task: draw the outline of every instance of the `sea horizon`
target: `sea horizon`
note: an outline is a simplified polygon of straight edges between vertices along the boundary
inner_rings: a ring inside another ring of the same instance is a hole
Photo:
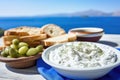
[[[104,16],[100,17],[101,16],[90,17],[92,16],[88,17],[90,16],[85,17],[87,16],[83,17],[84,16],[80,17],[82,16],[77,17],[77,16],[72,17],[68,17],[67,15],[67,17],[63,16],[64,17],[56,16],[57,17],[53,16],[42,16],[44,17],[38,16],[34,16],[28,17],[30,16],[23,17],[17,16],[19,17],[0,17],[0,28],[1,28],[5,30],[12,28],[18,27],[21,26],[41,27],[46,24],[55,24],[63,28],[67,32],[72,28],[87,27],[96,27],[103,28],[105,31],[105,33],[110,34],[120,34],[120,23],[119,25],[120,21],[120,16],[116,17],[118,16],[108,16],[110,17],[106,16],[108,17]]]

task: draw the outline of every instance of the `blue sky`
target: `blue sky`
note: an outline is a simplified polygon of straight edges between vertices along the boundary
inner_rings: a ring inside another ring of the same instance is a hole
[[[74,12],[83,11],[91,9],[95,10],[99,10],[107,12],[117,11],[120,10],[120,0],[0,0],[0,16],[27,16],[44,15],[48,14],[65,13],[70,13]]]

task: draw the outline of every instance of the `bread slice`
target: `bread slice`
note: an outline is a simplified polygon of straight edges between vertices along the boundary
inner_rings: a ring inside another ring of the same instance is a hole
[[[46,46],[50,46],[56,44],[67,42],[75,41],[77,39],[76,35],[72,34],[66,34],[59,36],[50,38],[43,40],[44,45]]]
[[[34,41],[31,43],[27,43],[30,45],[28,46],[35,47],[39,45],[42,44],[41,40],[37,40],[39,41]]]
[[[14,35],[17,36],[24,36],[33,35],[37,35],[42,33],[40,28],[31,27],[27,26],[21,26],[19,27],[10,29],[5,31],[4,34],[6,36]]]
[[[0,46],[0,51],[1,51],[5,49],[5,46]]]
[[[54,24],[46,24],[48,25],[44,25],[41,29],[41,32],[47,34],[49,36],[47,37],[52,37],[59,36],[65,34],[65,31],[61,28],[58,26]]]
[[[19,32],[21,31],[16,32],[15,30],[7,30],[9,31],[5,31],[4,34],[6,36],[12,36],[10,35],[19,36],[26,36],[30,35],[26,32]]]
[[[42,42],[40,41],[47,38],[47,35],[45,34],[41,34],[37,35],[33,35],[27,36],[23,36],[19,38],[21,42],[22,41],[25,42],[29,44],[32,44],[35,45],[33,44],[40,45],[38,44]]]

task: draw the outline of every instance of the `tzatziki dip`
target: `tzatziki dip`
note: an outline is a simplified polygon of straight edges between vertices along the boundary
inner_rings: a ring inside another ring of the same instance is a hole
[[[87,68],[92,67],[99,67],[115,63],[117,60],[117,56],[114,52],[108,51],[106,51],[96,45],[92,43],[86,42],[71,42],[73,43],[68,43],[64,44],[61,46],[51,51],[50,52],[48,56],[49,61],[57,65],[59,65],[69,67]]]

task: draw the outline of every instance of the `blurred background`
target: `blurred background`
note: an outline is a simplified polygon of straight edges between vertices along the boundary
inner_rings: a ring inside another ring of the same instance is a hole
[[[104,29],[106,34],[120,34],[120,0],[0,0],[0,35],[3,35],[4,30],[21,26],[28,26],[37,27],[41,27],[46,24],[50,24],[51,23],[56,24],[60,26],[65,29],[66,32],[68,32],[68,30],[72,28],[85,27],[99,27]]]

